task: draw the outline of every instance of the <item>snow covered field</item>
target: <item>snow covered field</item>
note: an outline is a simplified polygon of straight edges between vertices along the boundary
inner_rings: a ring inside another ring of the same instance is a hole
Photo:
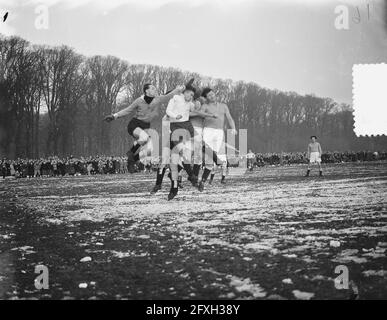
[[[154,182],[154,174],[145,174],[12,180],[0,181],[0,298],[94,299],[314,299],[387,298],[387,163],[359,163],[330,165],[325,167],[325,177],[319,178],[315,170],[309,178],[303,178],[305,167],[299,166],[261,168],[242,176],[231,176],[225,186],[219,183],[220,177],[215,177],[215,183],[200,193],[184,181],[184,187],[174,201],[166,201],[169,183],[166,178],[162,192],[151,196],[149,192]],[[49,271],[49,290],[39,290],[34,287],[35,266],[41,264],[47,266]],[[349,274],[349,289],[337,290],[334,285],[335,269],[338,265],[347,266]]]

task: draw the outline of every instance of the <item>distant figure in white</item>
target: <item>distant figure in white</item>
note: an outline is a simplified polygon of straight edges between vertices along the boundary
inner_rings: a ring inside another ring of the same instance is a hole
[[[322,160],[321,161],[322,150],[321,146],[319,142],[317,142],[317,137],[315,136],[311,136],[311,141],[308,146],[308,156],[309,162],[306,175],[307,178],[310,174],[310,166],[311,164],[315,164],[317,163],[319,167],[319,176],[322,176],[322,168],[321,164]]]

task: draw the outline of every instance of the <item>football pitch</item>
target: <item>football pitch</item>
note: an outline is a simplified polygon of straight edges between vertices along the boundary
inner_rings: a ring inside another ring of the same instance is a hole
[[[311,177],[305,178],[305,166],[262,167],[241,176],[230,176],[225,185],[220,184],[220,175],[215,176],[214,183],[201,193],[184,180],[182,189],[174,200],[167,201],[170,181],[165,177],[162,191],[153,196],[149,192],[154,184],[156,174],[105,175],[53,178],[6,180],[0,182],[0,299],[356,299],[382,299],[387,297],[387,162],[324,165],[324,177],[318,177],[317,169],[312,170]],[[49,289],[40,289],[35,286],[35,268],[39,265],[47,266]],[[347,272],[349,282],[335,282]]]

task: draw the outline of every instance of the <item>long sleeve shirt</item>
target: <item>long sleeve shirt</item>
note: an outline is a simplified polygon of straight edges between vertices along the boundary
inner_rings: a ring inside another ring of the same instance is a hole
[[[158,114],[159,110],[159,106],[167,102],[175,95],[181,92],[179,89],[176,89],[165,95],[155,97],[151,103],[149,104],[144,100],[144,96],[142,96],[133,101],[132,104],[116,113],[114,115],[115,118],[120,118],[128,115],[135,112],[134,117],[145,122],[150,123]]]

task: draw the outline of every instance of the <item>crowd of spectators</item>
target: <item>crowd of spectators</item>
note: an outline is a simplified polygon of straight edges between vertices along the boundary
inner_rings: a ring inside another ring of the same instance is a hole
[[[64,158],[53,157],[38,159],[25,159],[9,160],[5,159],[1,160],[0,165],[1,173],[4,179],[7,176],[13,176],[17,178],[22,177],[41,177],[64,176],[69,175],[73,176],[80,175],[107,174],[127,173],[126,157],[117,157],[97,156],[95,157],[84,157],[76,158],[72,157]]]
[[[304,164],[308,164],[308,158],[306,152],[293,152],[289,153],[254,153],[254,157],[249,162],[250,166],[279,165]],[[345,152],[326,152],[322,154],[321,158],[323,163],[334,163],[357,162],[373,161],[382,160],[387,160],[387,152],[378,152],[364,151],[354,152],[349,151]]]
[[[59,158],[54,156],[42,159],[22,159],[12,160],[4,159],[0,160],[0,171],[3,178],[10,176],[17,178],[24,177],[42,177],[67,176],[105,174],[124,174],[128,172],[126,157],[101,156],[89,157],[75,157]],[[248,157],[248,164],[249,168],[260,167],[267,165],[279,165],[306,164],[308,161],[306,153],[300,152],[292,153],[251,153]],[[387,152],[376,152],[363,151],[359,152],[327,152],[322,155],[322,163],[361,162],[368,161],[387,160]],[[137,171],[146,171],[151,172],[157,169],[159,160],[155,158],[147,160],[145,165],[140,163],[136,166]],[[242,158],[229,159],[229,166],[237,166]]]

